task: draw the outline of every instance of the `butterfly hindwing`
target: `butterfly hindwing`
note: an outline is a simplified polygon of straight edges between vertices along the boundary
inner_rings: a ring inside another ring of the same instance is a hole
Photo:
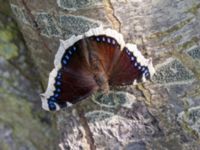
[[[136,83],[140,81],[144,80],[150,76],[148,66],[146,65],[142,65],[138,60],[139,58],[133,54],[135,53],[126,47],[124,47],[119,58],[117,62],[113,68],[112,73],[109,79],[109,82],[111,86],[129,85],[134,83],[134,82]],[[145,61],[148,61],[144,59],[146,58],[141,58]]]

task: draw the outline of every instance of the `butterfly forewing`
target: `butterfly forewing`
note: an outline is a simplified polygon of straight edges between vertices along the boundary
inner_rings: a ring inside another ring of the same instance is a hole
[[[52,103],[55,103],[59,105],[59,107],[64,107],[66,102],[72,103],[72,104],[83,99],[89,95],[94,91],[97,89],[97,85],[93,77],[93,75],[89,65],[88,64],[86,60],[86,57],[84,52],[80,41],[78,41],[72,46],[67,49],[61,60],[61,62],[62,66],[57,75],[55,79],[56,80],[55,85],[55,89],[54,93],[48,100],[52,107],[52,108],[49,109],[55,109],[55,105],[54,107]]]
[[[111,75],[109,78],[109,83],[111,86],[124,85],[128,85],[133,84],[134,80],[136,82],[141,81],[141,80],[143,76],[143,72],[147,69],[146,67],[141,65],[137,60],[137,56],[136,58],[131,51],[130,51],[125,47],[121,53],[121,54],[117,62],[113,68]]]

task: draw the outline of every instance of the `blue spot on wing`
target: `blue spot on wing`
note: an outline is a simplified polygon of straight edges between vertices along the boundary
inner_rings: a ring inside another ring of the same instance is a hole
[[[72,55],[72,53],[69,49],[68,53],[71,55]]]
[[[69,56],[67,55],[64,57],[68,60],[69,60]]]
[[[60,93],[58,92],[61,92],[61,90],[62,89],[58,88],[57,87],[56,92]]]
[[[58,98],[59,96],[60,95],[56,93],[54,96],[54,97]]]
[[[56,85],[59,85],[57,86],[61,85],[61,82],[60,81],[56,81]]]
[[[75,46],[73,47],[73,51],[76,51],[77,50]]]
[[[56,101],[56,100],[52,95],[49,100],[52,101]]]
[[[48,103],[49,108],[51,111],[55,111],[56,109],[56,107],[55,102],[53,102],[49,100]]]
[[[63,59],[62,61],[65,66],[67,64],[67,60]]]
[[[96,41],[98,41],[99,43],[100,39],[99,37],[98,37],[96,37]]]
[[[61,76],[57,76],[56,79],[57,80],[61,80]]]

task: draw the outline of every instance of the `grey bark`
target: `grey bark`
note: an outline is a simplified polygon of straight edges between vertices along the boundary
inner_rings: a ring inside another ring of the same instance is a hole
[[[63,110],[57,113],[57,122],[60,139],[59,146],[62,150],[73,149],[136,149],[140,150],[147,149],[200,149],[198,142],[199,138],[200,90],[199,91],[200,63],[200,50],[199,46],[200,30],[200,4],[198,0],[186,1],[188,0],[149,0],[145,1],[137,0],[104,0],[74,1],[66,0],[50,1],[44,0],[42,1],[10,0],[11,7],[20,26],[22,32],[39,72],[45,88],[46,87],[49,73],[53,67],[53,60],[59,44],[59,39],[66,39],[75,34],[80,34],[86,32],[89,28],[97,27],[100,23],[107,27],[112,27],[123,34],[126,42],[137,44],[142,53],[148,57],[152,57],[157,72],[152,81],[144,84],[140,84],[136,86],[120,87],[111,91],[108,97],[103,96],[96,94],[72,108]]]

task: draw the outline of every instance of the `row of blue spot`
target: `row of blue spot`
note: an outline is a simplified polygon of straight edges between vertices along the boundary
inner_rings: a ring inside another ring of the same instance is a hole
[[[63,57],[62,58],[62,65],[66,66],[68,63],[73,54],[77,49],[75,46],[70,47],[68,50],[67,49]]]
[[[61,86],[62,82],[61,84],[62,75],[60,71],[58,71],[58,73],[55,79],[55,83],[54,86],[55,88],[54,93],[53,95],[49,97],[48,101],[49,109],[53,111],[54,110],[56,110],[56,105],[54,104],[58,101],[57,100],[61,93]],[[70,47],[68,50],[67,49],[63,57],[62,58],[62,65],[66,66],[68,63],[73,54],[77,49],[75,46]]]
[[[62,75],[60,71],[58,71],[58,73],[55,79],[55,83],[54,86],[55,88],[54,93],[53,95],[49,97],[48,101],[49,109],[52,110],[56,110],[56,105],[54,104],[58,101],[57,100],[61,93],[61,81]],[[77,49],[75,46],[70,47],[68,50],[67,49],[63,57],[62,58],[62,65],[66,66],[68,63],[73,54]]]
[[[142,72],[143,75],[144,73],[145,77],[148,77],[150,75],[147,67],[145,66],[141,66],[139,62],[138,64],[136,57],[132,54],[134,53],[130,52],[126,47],[126,51],[130,58],[133,63],[134,67],[135,67]],[[116,43],[117,42],[113,39],[109,37],[101,36],[96,36],[95,39],[97,42],[107,42],[107,43],[115,45]]]
[[[55,86],[54,94],[51,96],[50,97],[48,100],[49,109],[53,111],[54,110],[56,110],[56,105],[55,104],[57,100],[61,93],[61,81],[62,75],[60,71],[58,71],[58,73],[55,79],[55,81],[54,88]]]
[[[126,48],[125,50],[128,55],[133,63],[134,68],[135,67],[140,71],[142,71],[140,72],[146,76],[144,77],[148,77],[150,75],[147,67],[145,66],[141,66],[141,65],[138,61],[137,63],[137,59],[133,54],[133,53]]]
[[[117,42],[113,39],[109,37],[103,36],[96,36],[95,39],[97,42],[105,42],[109,44],[115,45],[116,43]]]

